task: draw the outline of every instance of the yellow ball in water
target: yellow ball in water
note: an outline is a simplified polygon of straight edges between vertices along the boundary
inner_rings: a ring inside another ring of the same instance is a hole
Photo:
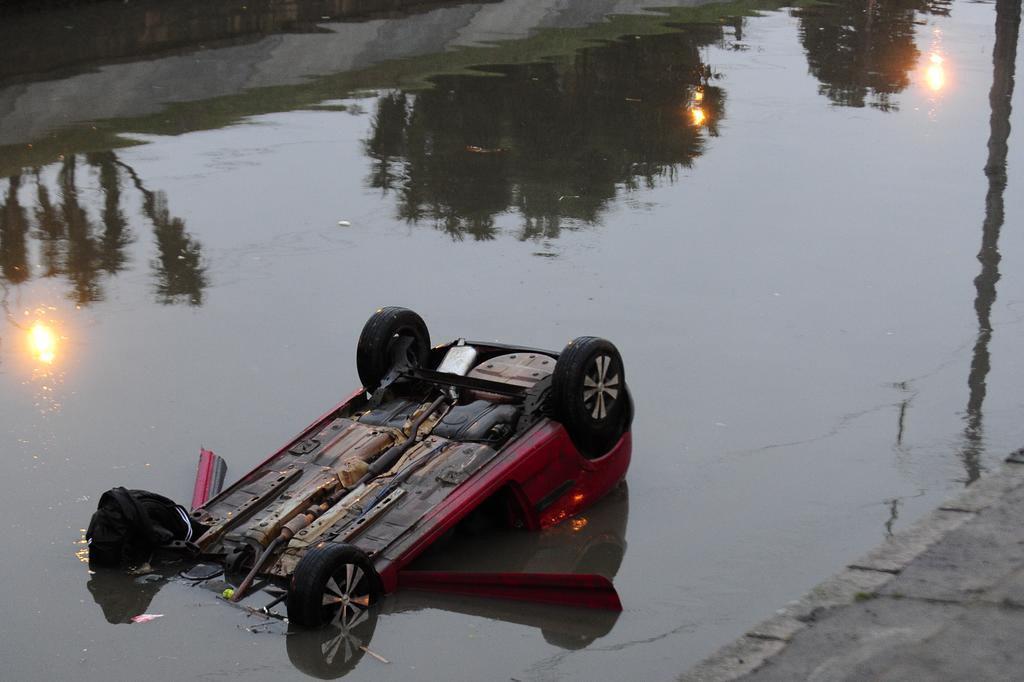
[[[227,588],[223,590],[222,595],[225,599],[229,600],[233,598],[234,592],[235,591],[231,588]]]

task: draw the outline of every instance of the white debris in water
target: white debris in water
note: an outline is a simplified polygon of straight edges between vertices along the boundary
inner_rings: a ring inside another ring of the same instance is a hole
[[[135,616],[130,619],[132,623],[143,623],[151,621],[163,617],[163,614],[142,614]]]
[[[351,222],[347,220],[339,220],[337,224],[340,226],[345,227],[351,226]]]

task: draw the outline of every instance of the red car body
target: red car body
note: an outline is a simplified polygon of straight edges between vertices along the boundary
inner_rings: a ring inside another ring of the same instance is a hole
[[[587,364],[592,374],[579,374],[579,394],[591,396],[583,415],[605,416],[606,403],[595,400],[595,381],[608,382],[604,392],[619,399],[614,435],[596,452],[586,433],[573,435],[551,410],[550,378],[535,370],[536,381],[482,379],[443,371],[449,350],[470,348],[488,368],[521,354],[532,363],[553,364],[555,384],[559,379],[560,353],[461,340],[431,349],[423,358],[423,368],[400,366],[372,394],[361,388],[307,427],[290,442],[228,488],[193,511],[192,520],[208,529],[195,543],[200,554],[223,562],[229,570],[249,571],[242,592],[256,575],[287,580],[291,593],[308,592],[302,581],[315,568],[314,582],[331,578],[320,564],[329,559],[307,559],[332,545],[343,545],[357,554],[360,573],[371,573],[378,592],[414,588],[621,609],[610,583],[596,576],[521,574],[466,574],[408,571],[409,563],[476,512],[525,531],[538,531],[571,518],[604,496],[624,478],[630,462],[632,405],[618,361],[616,379],[595,373],[608,358]],[[372,467],[392,456],[399,458],[376,473]],[[363,477],[356,483],[344,478],[353,469]]]

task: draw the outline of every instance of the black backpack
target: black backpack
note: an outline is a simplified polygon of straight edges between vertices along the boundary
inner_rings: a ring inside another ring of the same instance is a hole
[[[91,518],[86,534],[89,550],[89,564],[100,566],[139,566],[149,560],[155,550],[177,541],[191,541],[205,528],[193,523],[185,509],[162,495],[142,490],[128,490],[122,487],[116,487],[102,494],[97,510]]]

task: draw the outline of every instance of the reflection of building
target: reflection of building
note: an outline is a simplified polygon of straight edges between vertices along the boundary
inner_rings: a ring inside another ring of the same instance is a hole
[[[361,70],[388,60],[442,54],[456,47],[479,46],[498,40],[522,40],[542,29],[573,28],[604,22],[608,15],[643,12],[651,4],[645,0],[507,0],[496,5],[489,2],[437,3],[430,11],[404,16],[401,11],[417,11],[429,3],[418,0],[223,0],[213,3],[200,0],[178,0],[174,3],[135,0],[127,5],[112,3],[75,9],[73,22],[45,13],[0,20],[0,45],[4,45],[4,64],[0,66],[0,146],[40,141],[46,133],[78,123],[147,116],[166,109],[168,104],[239,95],[251,89],[278,86],[308,86],[311,78]],[[672,0],[665,5],[697,6],[711,0]],[[65,26],[73,23],[77,30],[69,36]],[[319,99],[339,96],[336,88]],[[183,126],[196,125],[192,120],[179,122]]]
[[[806,51],[809,70],[820,82],[819,91],[835,104],[854,107],[869,106],[883,110],[894,109],[896,105],[891,96],[904,90],[910,84],[909,73],[917,66],[919,53],[914,41],[918,13],[947,15],[952,0],[842,0],[834,3],[813,4],[793,11],[800,21],[800,38]]]
[[[31,9],[18,11],[16,1],[0,8],[0,44],[4,44],[6,59],[0,62],[0,80],[28,73],[40,73],[89,63],[158,54],[206,45],[236,44],[256,41],[271,33],[301,32],[316,33],[318,25],[328,21],[364,19],[396,11],[412,11],[422,6],[437,4],[437,0],[229,0],[177,0],[173,3],[156,0],[135,0],[129,3],[73,3],[73,7],[41,11],[35,6],[42,3],[23,1]],[[69,35],[67,26],[83,28]]]
[[[710,70],[700,59],[699,48],[722,39],[721,25],[695,25],[683,31],[589,47],[555,61],[488,67],[502,77],[448,76],[435,78],[435,88],[411,94],[396,91],[380,97],[366,152],[374,160],[368,184],[396,195],[400,217],[412,222],[427,221],[459,238],[489,239],[494,237],[496,216],[514,209],[524,218],[520,238],[557,237],[565,219],[593,223],[622,188],[649,187],[664,179],[671,180],[702,153],[705,132],[714,134],[723,115],[724,92],[710,84]],[[699,92],[701,119],[695,126],[692,103]]]
[[[122,180],[126,174],[142,196],[143,213],[154,230],[158,256],[153,264],[158,300],[163,303],[187,302],[192,305],[200,305],[206,280],[199,244],[186,231],[182,219],[170,216],[163,193],[147,190],[132,169],[117,159],[113,152],[99,152],[83,156],[67,155],[60,164],[55,175],[36,168],[31,175],[15,175],[7,178],[7,189],[0,205],[0,279],[9,284],[21,284],[33,276],[42,278],[65,277],[71,285],[71,298],[78,304],[86,304],[103,299],[102,278],[116,274],[126,268],[128,257],[125,251],[134,239],[122,206]],[[80,174],[83,163],[97,172],[99,183],[100,209],[91,212],[83,198]],[[39,265],[34,272],[30,262],[33,243],[38,250]],[[25,207],[26,197],[33,197],[33,206]],[[92,216],[99,213],[99,222]]]

